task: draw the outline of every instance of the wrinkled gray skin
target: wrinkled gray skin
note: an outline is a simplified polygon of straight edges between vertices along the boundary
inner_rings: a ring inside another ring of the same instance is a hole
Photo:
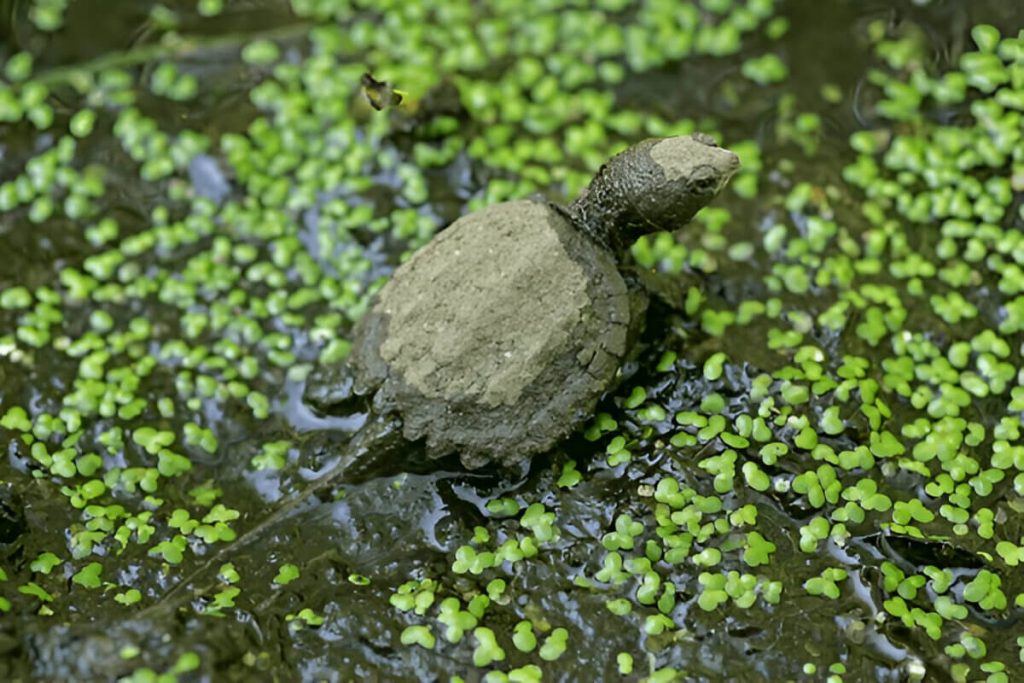
[[[682,227],[719,192],[739,166],[736,155],[717,146],[708,136],[697,135],[645,140],[610,160],[569,208],[531,200],[501,203],[458,219],[398,269],[355,328],[352,354],[346,367],[318,369],[307,385],[306,399],[324,413],[336,411],[354,394],[372,397],[372,414],[400,419],[402,436],[409,441],[424,440],[429,458],[457,453],[465,466],[472,469],[492,463],[512,465],[548,450],[580,426],[612,381],[642,327],[647,299],[618,268],[628,247],[643,233]]]

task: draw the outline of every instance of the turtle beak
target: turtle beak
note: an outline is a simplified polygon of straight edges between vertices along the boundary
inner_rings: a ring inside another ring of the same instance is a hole
[[[741,168],[741,163],[738,155],[728,150],[724,150],[722,150],[726,156],[726,171],[723,175],[718,189],[721,190]]]

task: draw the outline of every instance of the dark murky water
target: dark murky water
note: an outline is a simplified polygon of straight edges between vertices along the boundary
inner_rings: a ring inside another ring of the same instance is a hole
[[[793,586],[778,606],[702,611],[696,605],[698,567],[680,564],[668,570],[679,594],[674,620],[685,629],[645,635],[640,617],[612,618],[605,604],[615,591],[579,588],[575,580],[600,570],[605,553],[600,541],[619,515],[650,516],[651,498],[636,494],[669,472],[704,495],[714,492],[694,452],[664,448],[673,423],[647,424],[622,407],[621,396],[602,405],[634,439],[634,461],[625,472],[603,466],[605,441],[570,440],[562,451],[537,459],[526,473],[448,471],[378,480],[349,489],[343,499],[306,506],[267,540],[230,558],[248,588],[224,616],[200,616],[211,605],[207,595],[170,610],[146,608],[202,560],[190,556],[181,569],[153,561],[140,546],[103,557],[108,582],[142,590],[141,615],[112,603],[109,595],[57,580],[53,608],[21,602],[0,621],[0,672],[6,680],[117,678],[143,665],[167,671],[183,652],[196,652],[203,665],[185,680],[446,680],[452,674],[479,681],[485,671],[473,667],[473,639],[431,650],[399,644],[397,635],[411,621],[388,604],[397,587],[411,580],[436,579],[444,588],[437,595],[472,596],[482,589],[476,577],[451,573],[452,558],[479,525],[487,528],[494,546],[523,534],[517,518],[497,520],[485,503],[503,496],[556,510],[560,537],[514,571],[514,589],[491,605],[487,625],[496,632],[510,632],[523,614],[572,630],[568,653],[543,667],[548,680],[611,680],[619,676],[615,654],[642,650],[660,665],[685,671],[687,679],[778,680],[797,678],[803,661],[845,663],[844,680],[906,680],[914,662],[924,662],[930,680],[946,680],[950,661],[940,645],[896,620],[874,624],[881,600],[878,566],[886,559],[911,568],[944,560],[956,576],[971,570],[977,543],[967,537],[957,549],[943,549],[931,541],[890,540],[879,529],[853,535],[846,547],[826,543],[811,557],[798,551],[799,529],[817,512],[790,495],[741,489],[729,494],[735,507],[756,505],[760,527],[777,530],[770,576],[813,575],[827,567],[846,566],[851,576],[838,600],[826,602]],[[796,182],[841,186],[841,169],[853,159],[848,134],[875,125],[864,74],[876,61],[862,36],[871,20],[922,27],[939,70],[956,63],[971,25],[988,21],[1012,34],[1024,23],[1019,3],[1009,1],[912,3],[815,1],[785,2],[779,10],[792,24],[780,44],[753,37],[743,54],[780,53],[790,68],[789,79],[767,90],[736,77],[736,60],[692,59],[627,79],[614,94],[622,105],[665,115],[716,118],[725,140],[754,139],[761,147],[765,170],[789,159],[795,169],[789,177],[766,172],[757,200],[737,204],[725,232],[729,242],[756,241],[785,213],[778,200]],[[216,457],[193,453],[200,475],[159,492],[171,500],[186,498],[186,488],[211,480],[222,489],[224,504],[243,512],[241,530],[256,522],[272,502],[329,463],[344,438],[325,429],[353,430],[361,418],[324,420],[300,404],[301,380],[266,371],[252,381],[272,399],[271,419],[261,421],[228,402],[204,401],[198,413],[220,440]],[[670,415],[694,407],[717,386],[729,418],[752,409],[747,397],[753,376],[784,364],[762,344],[764,330],[755,325],[720,338],[706,336],[697,322],[662,310],[652,321],[628,386],[642,386]],[[0,54],[28,48],[38,55],[37,73],[151,43],[153,36],[140,2],[72,1],[63,32],[49,39],[26,27],[29,2],[0,2]],[[260,75],[235,58],[237,42],[193,52],[180,69],[202,77],[203,93],[187,105],[142,97],[140,107],[166,130],[196,129],[214,137],[243,130],[256,114],[247,97]],[[10,438],[0,473],[14,518],[23,509],[27,533],[0,548],[9,575],[25,578],[27,565],[43,551],[63,549],[83,523],[50,482],[29,476],[18,440]],[[22,214],[4,214],[0,223],[0,288],[53,284],[56,272],[94,252],[77,223],[63,218],[34,227]],[[103,208],[120,222],[122,237],[145,230],[162,189],[140,181],[120,146],[94,136],[78,153],[113,170]],[[41,350],[33,367],[0,361],[0,411],[14,404],[55,411],[79,361]],[[184,12],[183,35],[221,35],[274,30],[296,51],[306,27],[279,2],[246,2],[228,16],[203,22],[184,10],[192,3],[164,3]],[[701,286],[718,309],[769,296],[762,279],[774,264],[762,255],[743,263],[723,258]],[[432,203],[421,211],[447,223],[493,173],[461,161],[427,173]],[[797,110],[819,112],[823,132],[813,155],[778,137],[778,96],[793,94]],[[997,617],[972,613],[968,629],[986,636],[990,657],[1016,663],[1019,608]],[[51,143],[22,124],[0,130],[0,182],[19,173],[25,159]],[[403,247],[375,234],[353,230],[352,245],[372,255],[365,282],[390,271]],[[341,193],[353,204],[368,203],[377,217],[395,209],[398,180],[383,169],[370,190]],[[173,306],[143,309],[135,301],[116,310],[119,323],[143,315],[169,339],[179,336],[183,321]],[[254,472],[248,463],[264,442],[291,439],[291,469]],[[701,365],[716,350],[738,360],[720,387],[701,377]],[[175,269],[208,245],[204,242],[155,257],[149,267]],[[823,346],[869,357],[875,352],[857,340],[835,335],[815,340]],[[321,627],[293,630],[287,618],[309,605],[325,618]],[[834,202],[853,235],[864,222],[857,214],[858,194]],[[565,490],[554,484],[569,457],[587,474],[579,485]],[[410,140],[398,133],[383,140],[381,154],[410,159]],[[272,583],[283,562],[301,564],[302,578],[283,587]],[[157,369],[142,386],[156,397],[177,375]],[[52,94],[58,116],[70,115],[76,95],[57,87]],[[301,362],[316,359],[315,341],[300,334],[292,351]],[[669,374],[653,371],[665,350],[679,351],[680,361]],[[823,84],[836,85],[843,98],[830,105],[819,96]],[[81,312],[64,329],[72,339],[88,329]],[[537,660],[508,648],[507,668]],[[845,437],[852,447],[871,430],[855,425]],[[13,330],[15,317],[0,311],[0,335]],[[1024,588],[1017,576],[1004,589],[1010,597]],[[305,237],[310,253],[321,256],[311,229]],[[136,659],[122,656],[127,643],[146,654]],[[252,293],[269,297],[274,287],[254,283]],[[633,680],[649,673],[638,653]],[[467,139],[478,135],[480,124],[465,121]],[[212,173],[207,184],[213,192],[225,180]],[[825,679],[825,665],[807,680]],[[899,489],[898,473],[886,485]]]

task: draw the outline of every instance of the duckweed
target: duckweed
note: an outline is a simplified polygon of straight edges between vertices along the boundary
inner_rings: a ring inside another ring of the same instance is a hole
[[[200,568],[212,545],[230,543],[276,499],[305,484],[333,454],[312,446],[292,398],[313,361],[341,361],[350,351],[348,332],[391,269],[457,214],[538,191],[558,200],[575,195],[609,154],[639,137],[718,129],[715,117],[735,106],[725,130],[766,142],[721,138],[743,158],[744,169],[697,229],[648,236],[631,251],[637,265],[678,281],[677,312],[653,319],[660,336],[564,456],[538,460],[523,483],[501,475],[495,488],[409,479],[368,505],[361,485],[335,496],[330,519],[303,511],[253,562],[240,556],[182,610],[261,623],[280,606],[291,648],[317,662],[316,631],[402,644],[402,666],[496,680],[531,680],[610,668],[659,680],[703,675],[677,659],[691,632],[704,639],[728,619],[752,652],[767,650],[757,625],[770,619],[817,654],[763,662],[778,679],[828,672],[830,681],[863,676],[862,657],[832,626],[868,614],[861,628],[907,652],[906,673],[944,658],[954,680],[1013,680],[1023,646],[986,625],[1019,616],[1024,590],[1014,572],[1024,560],[1016,499],[1024,494],[1019,332],[1024,324],[1024,274],[1020,260],[1024,38],[982,23],[949,43],[966,47],[938,66],[918,20],[851,22],[864,34],[842,40],[870,63],[860,84],[812,83],[812,101],[787,92],[807,76],[788,48],[806,28],[765,1],[543,3],[526,11],[506,3],[362,3],[292,0],[290,18],[249,36],[188,34],[202,18],[240,11],[217,0],[199,0],[197,16],[157,5],[146,21],[157,40],[68,68],[34,47],[4,56],[0,103],[10,173],[0,183],[0,212],[30,263],[0,270],[0,373],[5,379],[0,426],[11,442],[3,476],[55,521],[22,537],[26,562],[0,565],[0,610],[23,623],[101,609],[116,622],[159,607],[169,586]],[[170,636],[157,649],[126,642],[123,653],[154,653],[128,680],[154,680],[211,666]],[[378,114],[363,107],[357,82],[367,69],[408,93],[406,107]],[[67,31],[64,0],[28,2],[28,31]],[[210,97],[227,82],[248,100],[221,122]],[[835,145],[836,127],[848,134],[848,164],[837,174],[819,159]],[[310,522],[345,552],[303,549]],[[295,674],[251,652],[228,666]],[[376,536],[374,504],[401,520]],[[445,500],[446,515],[416,507],[420,496]],[[856,92],[857,129],[837,113]],[[375,617],[347,614],[352,590]],[[412,528],[435,533],[421,547]],[[787,617],[789,599],[807,613]]]

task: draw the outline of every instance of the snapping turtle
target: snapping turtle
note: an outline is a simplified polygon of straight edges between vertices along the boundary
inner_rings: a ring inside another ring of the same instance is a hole
[[[332,412],[355,396],[372,396],[371,415],[400,420],[402,436],[409,441],[424,440],[428,457],[437,458],[456,452],[467,469],[493,463],[514,464],[553,447],[590,416],[598,400],[611,385],[643,323],[647,297],[619,268],[628,247],[643,233],[683,226],[720,191],[739,165],[736,155],[716,145],[709,136],[699,134],[661,139],[647,139],[605,163],[587,189],[566,208],[542,201],[523,200],[501,203],[460,218],[402,265],[379,293],[369,312],[356,324],[352,354],[345,366],[319,370],[309,380],[305,398],[322,412]]]
[[[643,233],[681,227],[716,196],[740,165],[736,155],[716,145],[708,135],[694,135],[642,141],[607,162],[582,194],[567,207],[531,200],[502,203],[460,218],[395,271],[355,329],[353,351],[346,365],[320,368],[307,383],[306,400],[325,412],[335,412],[358,396],[371,400],[368,419],[340,452],[340,461],[300,491],[278,503],[272,512],[224,551],[246,547],[298,505],[341,480],[352,483],[379,467],[401,470],[409,465],[409,441],[423,441],[429,459],[457,453],[468,469],[494,463],[513,465],[549,449],[580,426],[612,383],[643,323],[647,298],[619,268],[627,249]],[[164,608],[174,605],[195,577],[222,563],[225,551],[216,553],[160,600]]]

